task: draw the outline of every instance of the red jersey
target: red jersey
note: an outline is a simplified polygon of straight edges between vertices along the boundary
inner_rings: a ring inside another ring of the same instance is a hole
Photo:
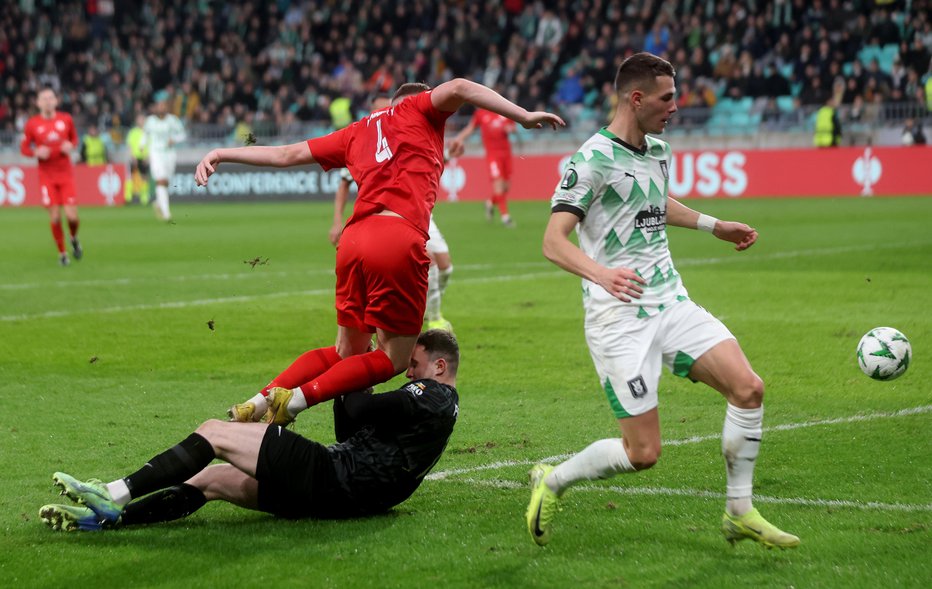
[[[24,135],[21,145],[21,153],[28,157],[35,157],[35,147],[44,146],[50,148],[51,153],[47,159],[38,161],[39,175],[54,178],[71,177],[72,165],[70,155],[61,150],[61,145],[66,141],[70,142],[75,149],[79,145],[76,131],[72,118],[69,114],[56,111],[51,119],[47,119],[37,114],[28,120],[24,129]]]
[[[488,155],[492,155],[511,157],[511,148],[508,134],[515,129],[515,122],[501,115],[487,110],[476,109],[471,122],[480,129],[484,147]]]
[[[358,186],[358,193],[352,217],[347,221],[347,226],[367,216],[387,210],[397,213],[427,235],[430,215],[435,202],[440,178],[444,167],[443,147],[445,122],[452,113],[438,110],[431,102],[430,90],[407,98],[397,105],[377,111],[341,130],[307,142],[314,158],[325,170],[347,166]]]

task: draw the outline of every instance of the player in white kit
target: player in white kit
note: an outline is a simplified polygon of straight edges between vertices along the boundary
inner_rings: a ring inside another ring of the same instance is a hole
[[[176,166],[176,153],[175,146],[187,139],[184,126],[178,117],[168,112],[168,95],[163,91],[157,94],[154,110],[155,114],[151,115],[147,118],[143,127],[143,146],[148,147],[150,174],[156,185],[155,189],[156,199],[155,208],[157,216],[163,220],[170,221],[171,217],[169,206],[169,182],[174,174]]]
[[[673,264],[667,244],[666,225],[704,230],[744,251],[757,240],[757,231],[742,223],[722,221],[697,212],[669,197],[670,145],[646,133],[660,134],[675,111],[674,69],[669,62],[648,53],[639,53],[622,62],[614,82],[619,101],[613,121],[585,143],[573,157],[552,199],[552,214],[544,236],[544,255],[561,268],[582,277],[586,340],[599,377],[623,437],[599,440],[556,467],[538,463],[531,471],[532,497],[526,514],[529,533],[539,546],[549,542],[560,496],[578,481],[607,478],[652,467],[659,458],[661,445],[657,390],[662,364],[675,374],[705,383],[722,394],[727,402],[721,445],[726,464],[727,494],[721,530],[729,542],[750,539],[770,547],[797,547],[800,539],[782,531],[763,518],[752,505],[752,476],[762,434],[763,385],[732,334],[718,319],[691,301]],[[574,228],[578,235],[579,247],[568,239]]]

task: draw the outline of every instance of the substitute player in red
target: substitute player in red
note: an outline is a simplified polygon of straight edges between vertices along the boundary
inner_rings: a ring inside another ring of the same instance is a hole
[[[391,106],[374,112],[352,125],[326,136],[286,146],[216,149],[207,154],[197,167],[195,179],[203,187],[221,162],[230,162],[281,167],[318,163],[326,170],[346,166],[359,186],[354,210],[340,238],[336,262],[336,304],[338,328],[336,345],[306,352],[253,398],[230,409],[230,417],[237,421],[259,420],[266,412],[271,423],[287,423],[309,406],[383,382],[405,370],[421,328],[426,302],[429,260],[425,247],[429,222],[443,168],[444,128],[449,115],[467,103],[499,113],[529,128],[565,125],[558,116],[545,112],[529,112],[484,86],[461,78],[444,83],[431,91],[425,84],[403,84],[393,96]],[[373,331],[377,334],[376,349],[370,351]]]
[[[507,198],[512,170],[512,155],[509,134],[516,129],[513,121],[497,113],[482,109],[477,109],[467,126],[451,142],[450,150],[451,156],[457,157],[463,153],[463,143],[479,127],[486,154],[486,158],[492,183],[492,197],[486,200],[486,216],[489,221],[493,220],[495,207],[498,208],[504,227],[515,227],[508,211]]]
[[[27,121],[21,146],[21,153],[25,156],[38,158],[38,173],[43,205],[49,212],[51,230],[58,249],[60,264],[67,267],[70,261],[65,249],[64,236],[61,224],[61,209],[64,209],[68,225],[73,255],[76,260],[81,259],[83,252],[77,236],[79,224],[74,178],[71,159],[71,154],[77,144],[78,138],[72,118],[69,114],[56,111],[58,99],[54,89],[47,87],[39,91],[36,101],[39,113]]]

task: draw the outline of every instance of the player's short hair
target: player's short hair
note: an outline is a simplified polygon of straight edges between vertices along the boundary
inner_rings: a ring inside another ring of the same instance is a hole
[[[54,94],[53,95],[57,96],[57,92],[53,86],[48,84],[41,86],[36,92],[36,96],[37,96],[43,92],[48,91],[52,92]]]
[[[675,70],[670,62],[648,52],[641,52],[633,55],[624,60],[617,70],[614,84],[616,92],[620,95],[624,94],[634,89],[648,90],[652,89],[658,76],[664,76],[675,77]]]
[[[420,334],[416,343],[424,347],[428,356],[432,361],[442,357],[446,361],[450,375],[455,376],[457,372],[459,361],[459,350],[458,343],[454,335],[448,331],[436,329],[431,329]]]
[[[410,83],[405,83],[398,87],[391,99],[393,103],[397,100],[404,97],[420,93],[431,89],[429,85],[417,82],[408,82]]]

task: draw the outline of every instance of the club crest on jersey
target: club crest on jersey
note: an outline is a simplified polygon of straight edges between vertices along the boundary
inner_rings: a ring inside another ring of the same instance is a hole
[[[59,120],[58,119],[55,123],[55,128],[59,131],[64,131],[65,129],[65,125],[63,121]]]
[[[661,160],[659,163],[662,174],[665,180],[669,180],[668,168],[666,160]]]
[[[648,393],[646,383],[641,375],[627,381],[631,393],[634,398],[642,398]]]
[[[573,188],[577,184],[578,180],[578,175],[576,171],[573,167],[569,167],[565,173],[562,182],[561,180],[560,188],[565,190]]]

